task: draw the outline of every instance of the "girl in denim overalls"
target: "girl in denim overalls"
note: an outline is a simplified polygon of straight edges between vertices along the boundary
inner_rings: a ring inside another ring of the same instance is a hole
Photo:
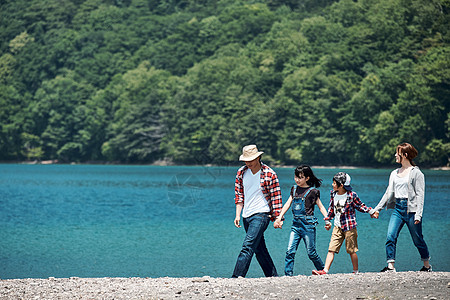
[[[316,204],[325,218],[328,213],[320,200],[320,193],[316,188],[320,187],[322,180],[317,178],[313,173],[310,167],[306,165],[296,167],[294,180],[297,184],[291,188],[290,197],[283,207],[281,212],[274,223],[274,228],[282,228],[283,223],[282,218],[287,211],[292,205],[293,219],[288,247],[285,260],[285,275],[289,276],[293,276],[294,260],[297,249],[301,239],[305,240],[304,241],[309,259],[313,262],[317,270],[321,270],[325,267],[323,262],[317,253],[315,244],[317,219],[314,215],[314,209]]]

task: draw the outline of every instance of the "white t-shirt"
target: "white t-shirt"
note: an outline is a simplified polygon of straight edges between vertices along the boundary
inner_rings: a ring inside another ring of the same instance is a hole
[[[409,176],[399,177],[401,176],[396,175],[394,178],[393,182],[394,184],[394,190],[395,198],[408,198],[408,180]]]
[[[335,213],[334,224],[335,226],[341,228],[340,218],[346,203],[347,199],[347,193],[345,193],[342,195],[340,195],[336,193],[334,197],[334,209]]]
[[[261,213],[270,212],[269,206],[262,192],[260,183],[261,169],[254,175],[251,170],[247,169],[243,175],[244,197],[244,206],[242,216],[245,218],[249,217],[257,213]]]

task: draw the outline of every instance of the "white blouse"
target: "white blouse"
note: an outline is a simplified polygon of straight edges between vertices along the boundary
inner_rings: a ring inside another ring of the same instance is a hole
[[[394,176],[394,190],[395,198],[408,198],[408,185],[409,173],[408,175],[403,177],[397,176],[399,175]]]

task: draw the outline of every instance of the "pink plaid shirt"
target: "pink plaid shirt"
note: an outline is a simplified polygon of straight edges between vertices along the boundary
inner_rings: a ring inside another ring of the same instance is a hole
[[[261,189],[268,203],[270,209],[271,219],[273,222],[280,213],[282,208],[282,204],[281,191],[278,178],[276,174],[271,168],[266,165],[262,163],[260,181]],[[244,172],[249,168],[245,165],[240,168],[237,172],[235,183],[235,204],[244,203],[243,176]]]

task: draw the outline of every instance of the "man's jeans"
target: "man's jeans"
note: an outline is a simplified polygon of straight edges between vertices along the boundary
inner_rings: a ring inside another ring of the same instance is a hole
[[[323,262],[317,253],[315,244],[316,236],[316,226],[317,220],[315,217],[307,216],[302,217],[294,219],[291,229],[290,237],[285,259],[285,275],[289,276],[293,276],[293,272],[295,255],[299,245],[301,239],[303,238],[306,248],[308,257],[312,261],[315,266],[317,270],[323,270],[324,266]]]
[[[238,257],[232,277],[238,277],[240,276],[245,277],[248,271],[253,255],[254,253],[266,277],[277,276],[277,272],[274,264],[266,247],[264,236],[264,233],[270,222],[270,218],[268,214],[264,213],[259,213],[243,219],[243,224],[246,232],[246,236],[243,243],[242,249]]]
[[[396,200],[396,206],[394,211],[390,219],[387,236],[386,245],[386,250],[387,262],[395,262],[396,248],[397,239],[400,232],[405,223],[406,223],[412,238],[414,244],[417,248],[420,254],[422,261],[430,260],[429,252],[426,244],[423,238],[422,231],[422,222],[414,224],[415,213],[407,213],[407,199],[402,198]]]

